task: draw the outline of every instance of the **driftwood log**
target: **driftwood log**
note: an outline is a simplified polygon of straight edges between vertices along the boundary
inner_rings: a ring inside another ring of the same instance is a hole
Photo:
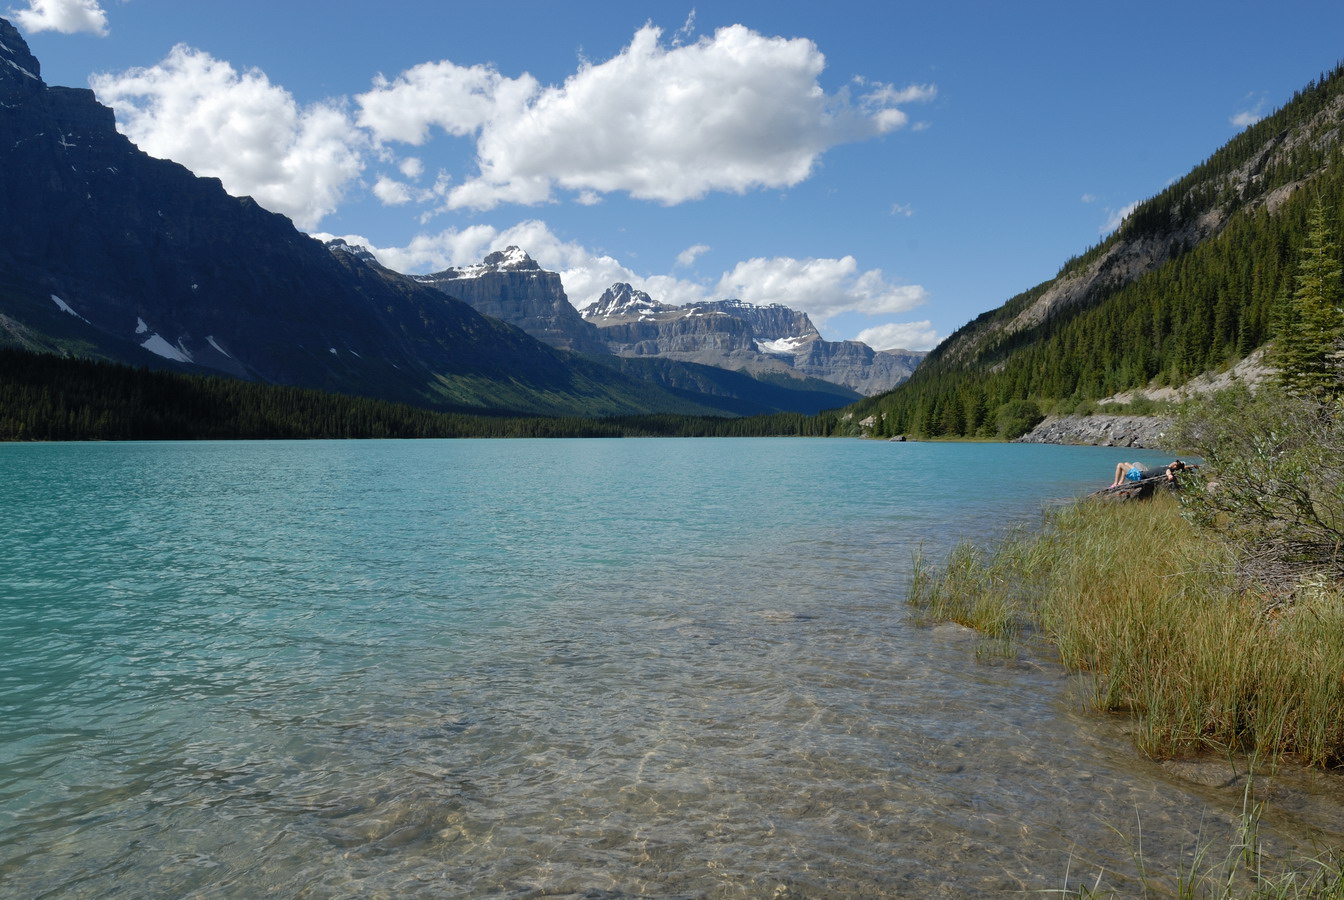
[[[1134,482],[1127,481],[1120,485],[1095,491],[1088,496],[1097,499],[1111,501],[1147,500],[1161,490],[1176,490],[1179,482],[1167,480],[1165,468],[1156,474]]]

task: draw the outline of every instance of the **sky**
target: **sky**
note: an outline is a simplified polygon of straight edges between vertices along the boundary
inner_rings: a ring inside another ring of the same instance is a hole
[[[627,282],[672,305],[731,298],[805,310],[827,340],[861,339],[877,349],[929,349],[967,321],[1055,275],[1066,261],[1104,239],[1136,203],[1154,195],[1344,59],[1344,2],[1171,0],[1106,3],[944,0],[937,2],[650,2],[387,0],[380,2],[92,0],[0,0],[0,13],[23,32],[48,84],[92,88],[133,142],[288,217],[309,234],[361,244],[398,272],[424,273],[480,262],[487,253],[515,244],[561,278],[571,303],[582,309],[614,282]]]

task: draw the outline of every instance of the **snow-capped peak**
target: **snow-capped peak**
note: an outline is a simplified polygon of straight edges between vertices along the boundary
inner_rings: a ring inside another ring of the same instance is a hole
[[[487,255],[482,263],[458,268],[450,268],[434,275],[417,277],[417,280],[426,280],[437,281],[454,279],[477,278],[490,273],[505,272],[541,271],[541,267],[521,248],[512,245],[501,251],[496,251]]]
[[[353,245],[340,238],[335,238],[325,243],[330,252],[342,252],[365,262],[377,263],[378,261],[375,255],[365,247],[357,244]]]
[[[638,315],[672,309],[673,308],[653,300],[646,292],[636,289],[626,283],[614,283],[599,298],[583,310],[584,318],[612,318]]]
[[[497,269],[532,269],[540,267],[527,253],[517,246],[511,245],[504,250],[493,252],[485,257],[484,265],[493,267]]]

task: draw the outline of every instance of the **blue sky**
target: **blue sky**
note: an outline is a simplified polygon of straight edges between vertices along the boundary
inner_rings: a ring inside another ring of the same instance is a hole
[[[1131,205],[1158,192],[1344,57],[1344,2],[1050,2],[828,3],[430,2],[423,0],[184,3],[179,0],[19,0],[1,8],[26,36],[49,85],[91,86],[117,112],[119,127],[147,152],[172,158],[292,218],[304,231],[362,242],[394,269],[420,273],[475,261],[513,243],[562,276],[572,303],[582,307],[619,279],[673,304],[730,297],[806,310],[829,340],[860,338],[879,348],[926,349],[976,315],[1053,276],[1063,262],[1102,239]]]

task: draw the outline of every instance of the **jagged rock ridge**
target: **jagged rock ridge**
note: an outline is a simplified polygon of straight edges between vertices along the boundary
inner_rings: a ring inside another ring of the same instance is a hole
[[[662,303],[626,283],[615,283],[580,314],[566,296],[559,274],[542,269],[523,249],[512,246],[490,253],[481,263],[410,277],[464,301],[483,314],[506,321],[554,347],[593,355],[664,359],[749,372],[757,376],[812,377],[864,394],[882,393],[907,378],[925,354],[913,351],[874,351],[859,342],[825,342],[806,314],[778,304],[759,306],[733,299],[676,306]]]
[[[566,296],[559,274],[544,270],[517,246],[510,246],[504,250],[491,253],[480,264],[413,277],[418,283],[433,287],[472,306],[477,311],[520,328],[534,337],[554,347],[584,353],[603,355],[609,352],[593,326],[583,320]]]
[[[807,375],[845,386],[865,395],[881,394],[908,378],[925,354],[914,351],[876,351],[858,341],[831,342],[824,340],[807,315],[779,304],[760,306],[734,299],[690,304],[680,307],[659,303],[627,284],[617,282],[583,312],[585,320],[596,325],[612,352],[625,357],[653,356],[756,371]]]

